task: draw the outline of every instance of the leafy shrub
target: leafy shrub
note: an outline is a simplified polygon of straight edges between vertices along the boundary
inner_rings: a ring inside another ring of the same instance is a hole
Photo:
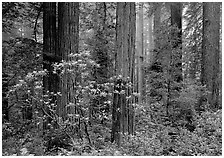
[[[156,110],[152,111],[150,106],[146,105],[138,105],[136,113],[136,134],[133,136],[124,136],[123,142],[121,150],[123,154],[132,155],[152,155],[159,156],[163,155],[190,156],[216,156],[222,154],[222,116],[221,111],[213,112],[207,111],[200,114],[194,113],[193,123],[194,127],[194,131],[189,131],[186,126],[182,126],[187,124],[187,121],[182,121],[178,117],[175,119],[177,126],[171,127],[168,125],[165,126],[155,121],[151,118],[158,118],[152,116]],[[160,107],[157,104],[156,107]]]
[[[181,125],[187,126],[189,125],[196,126],[194,125],[199,108],[200,105],[200,112],[203,108],[204,110],[207,109],[207,105],[206,104],[202,105],[204,106],[202,109],[202,106],[200,100],[202,97],[206,100],[208,92],[207,92],[206,88],[195,82],[189,80],[182,82],[182,88],[180,92],[179,91],[179,96],[175,98],[170,101],[170,117],[172,120],[172,122],[178,125],[183,124]]]
[[[222,129],[221,117],[222,119],[221,111],[216,111],[218,112],[204,112],[197,120],[197,124],[198,122],[196,129],[193,133],[190,132],[185,130],[181,130],[180,134],[180,138],[178,142],[179,149],[180,155],[192,155],[203,156],[201,155],[208,156],[217,156],[222,154]]]

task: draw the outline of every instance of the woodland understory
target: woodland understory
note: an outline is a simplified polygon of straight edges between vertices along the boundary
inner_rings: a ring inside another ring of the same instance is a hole
[[[220,2],[135,2],[11,2],[1,2],[2,10],[2,156],[145,156],[222,156],[222,52],[221,24],[222,20],[222,6]]]

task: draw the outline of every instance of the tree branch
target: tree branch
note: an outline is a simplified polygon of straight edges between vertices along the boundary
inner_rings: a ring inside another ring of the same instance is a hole
[[[37,34],[36,36],[37,32],[37,25],[40,14],[42,10],[43,5],[42,3],[40,7],[35,21],[34,30],[35,41],[37,42]]]

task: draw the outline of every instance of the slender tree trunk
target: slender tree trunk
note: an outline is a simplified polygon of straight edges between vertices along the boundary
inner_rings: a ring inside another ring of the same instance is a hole
[[[153,31],[153,15],[151,15],[147,20],[148,22],[147,31],[148,29],[146,39],[147,45],[146,43],[147,47],[146,54],[146,59],[145,59],[148,66],[149,67],[151,67],[153,63],[153,54],[154,48]],[[147,85],[147,88],[145,85],[145,102],[147,103],[151,102],[150,101],[149,97],[150,99],[149,93],[146,92],[152,88],[150,81],[147,78],[146,81],[145,81]]]
[[[179,82],[183,80],[182,73],[182,50],[181,52],[182,46],[182,4],[180,3],[171,3],[171,24],[172,26],[176,26],[179,30],[178,35],[173,37],[175,41],[172,47],[174,48],[172,49],[177,49],[179,48],[180,50],[176,52],[175,56],[171,55],[172,57],[175,61],[172,61],[174,64],[176,72],[175,71],[174,80],[177,82]]]
[[[197,60],[197,51],[198,53],[197,44],[197,37],[196,37],[197,35],[195,30],[193,36],[194,36],[193,39],[195,42],[195,43],[192,48],[192,52],[191,61],[190,59],[191,63],[189,65],[189,78],[190,78],[194,80],[196,77]]]
[[[153,3],[154,17],[154,24],[153,29],[154,35],[153,33],[154,37],[154,48],[156,51],[159,47],[159,42],[160,41],[156,40],[156,37],[160,28],[161,22],[161,13],[162,3],[160,2],[155,2]]]
[[[153,52],[154,48],[153,33],[153,24],[152,26],[153,22],[153,16],[150,16],[148,21],[149,21],[148,29],[149,29],[148,33],[149,39],[148,37],[149,42],[148,46],[149,44],[149,50],[148,48],[149,52],[149,55],[146,56],[149,56],[149,59],[146,60],[149,61],[150,66],[151,65],[153,61]]]
[[[219,91],[220,87],[218,83],[219,69],[219,54],[220,48],[219,50],[220,44],[219,46],[220,40],[220,3],[206,2],[204,3],[203,4],[203,32],[202,53],[202,65],[201,80],[202,84],[207,86],[208,90],[212,93],[209,94],[208,100],[210,104],[210,108],[214,110],[218,108],[219,106]]]
[[[136,23],[135,3],[117,2],[116,27],[116,41],[117,51],[115,57],[115,72],[117,76],[120,76],[115,83],[115,90],[113,102],[112,117],[112,134],[111,138],[112,142],[115,141],[119,146],[122,141],[122,134],[126,133],[133,134],[134,130],[134,111],[131,99],[130,101],[125,98],[133,92],[132,88],[128,88],[127,85],[128,82],[133,82],[134,66],[135,43]]]
[[[143,70],[144,50],[143,45],[144,47],[143,38],[144,40],[143,31],[143,2],[139,3],[139,8],[137,26],[137,36],[136,34],[137,40],[137,53],[138,51],[137,58],[137,66],[138,64],[137,70],[138,82],[137,80],[138,94],[139,92],[138,103],[141,104],[142,104],[143,96],[143,82],[144,78],[143,74],[144,74]]]

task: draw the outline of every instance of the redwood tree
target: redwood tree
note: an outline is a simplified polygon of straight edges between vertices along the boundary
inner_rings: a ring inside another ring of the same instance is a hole
[[[210,92],[208,100],[212,109],[216,109],[220,106],[218,104],[219,96],[219,92],[220,88],[219,83],[219,75],[220,71],[219,69],[219,65],[220,37],[220,3],[209,3],[205,2],[204,4],[203,2],[203,31],[202,52],[202,62],[201,67],[202,65],[201,80],[202,84],[206,86]]]
[[[59,90],[59,77],[55,74],[53,74],[53,64],[60,61],[60,57],[58,57],[56,49],[56,4],[57,3],[54,2],[50,3],[43,3],[43,70],[47,70],[47,74],[43,78],[43,92],[44,96],[47,96],[51,94],[49,93],[57,93]],[[43,106],[44,114],[45,115],[49,115],[49,110],[46,104],[44,108]],[[57,104],[56,101],[57,99],[51,95],[51,97],[50,95],[51,103]],[[44,124],[44,128],[46,128],[46,125],[49,123],[50,119],[48,116]],[[50,98],[44,98],[48,100]]]
[[[129,81],[133,83],[134,67],[135,44],[136,22],[135,3],[117,2],[116,25],[116,45],[117,51],[115,57],[115,73],[118,78],[115,83],[113,103],[112,116],[112,142],[115,141],[120,146],[122,135],[123,133],[133,134],[134,130],[134,112],[133,105],[131,100],[127,100],[126,97],[130,95],[133,92],[132,89],[127,86]]]
[[[144,47],[143,38],[144,40],[143,31],[143,13],[143,2],[139,3],[138,17],[137,22],[137,31],[136,35],[137,41],[137,55],[137,84],[139,96],[138,99],[138,103],[141,104],[143,99],[143,95],[144,77],[143,67],[144,55]]]
[[[67,62],[71,60],[75,60],[74,58],[70,58],[69,55],[77,54],[78,53],[78,49],[79,25],[79,3],[66,3],[62,2],[64,3],[58,3],[58,31],[59,35],[58,39],[59,43],[59,51],[63,61]],[[66,108],[69,103],[74,103],[75,105],[75,90],[77,79],[77,78],[76,74],[69,73],[69,71],[67,71],[71,68],[66,64],[65,63],[64,70],[61,81],[61,95],[62,93],[60,105],[58,108],[59,116],[65,119],[67,116],[67,112]],[[69,109],[71,113],[73,109]]]

